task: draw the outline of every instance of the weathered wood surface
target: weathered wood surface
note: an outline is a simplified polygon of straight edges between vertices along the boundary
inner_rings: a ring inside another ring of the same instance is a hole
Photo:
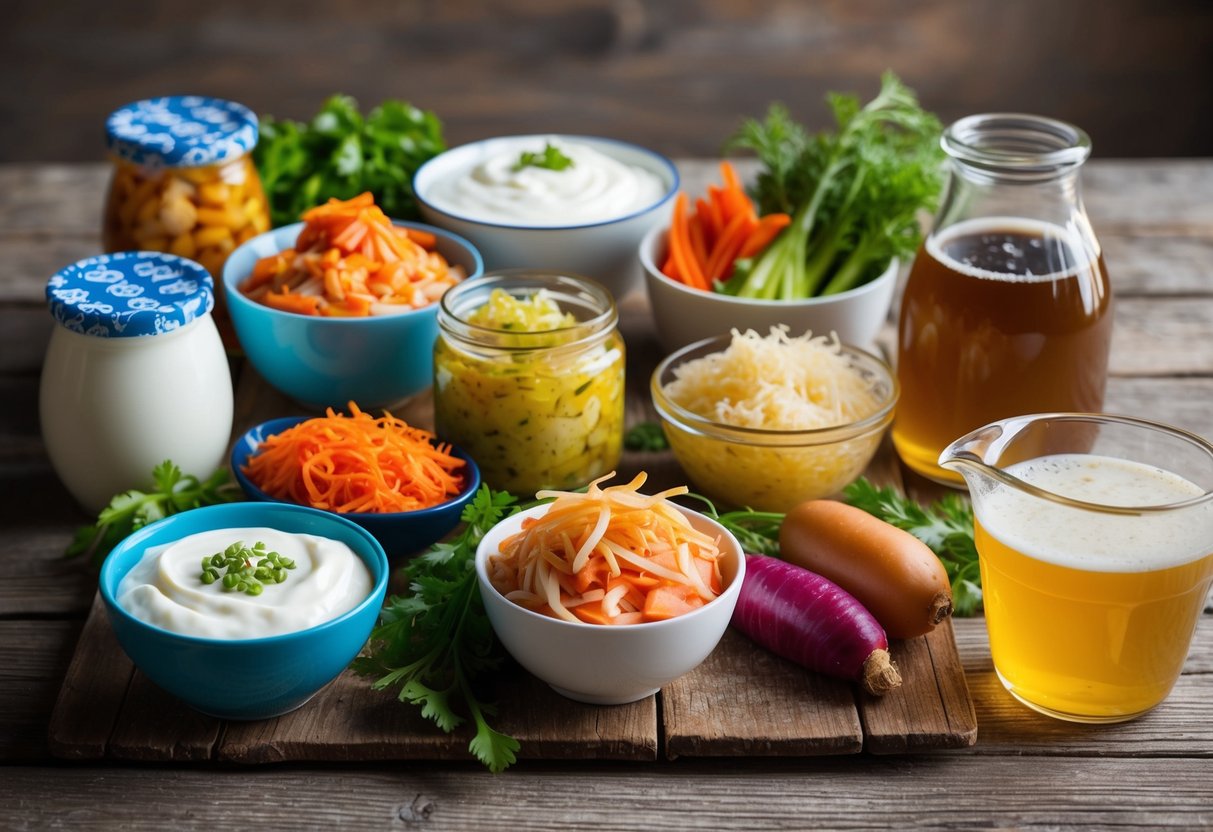
[[[0,828],[79,826],[247,828],[250,820],[271,830],[340,822],[351,828],[418,825],[458,829],[584,825],[634,829],[639,816],[649,829],[728,826],[753,828],[874,827],[968,828],[987,825],[1054,828],[1082,824],[1136,828],[1213,826],[1213,721],[1209,712],[1213,680],[1213,616],[1203,616],[1183,675],[1170,699],[1154,713],[1126,725],[1095,728],[1053,722],[1015,704],[994,678],[981,619],[954,621],[957,646],[981,730],[972,749],[915,757],[833,757],[812,761],[679,761],[657,765],[524,762],[503,777],[491,778],[473,764],[395,764],[388,768],[157,769],[50,764],[46,727],[93,596],[93,580],[58,555],[83,515],[72,506],[41,451],[36,418],[37,376],[51,324],[41,303],[45,277],[73,258],[95,251],[95,218],[106,176],[102,166],[0,165],[0,253],[9,254],[0,284],[0,519],[6,542],[0,553],[0,761]],[[1086,168],[1086,197],[1120,301],[1107,410],[1150,415],[1213,436],[1213,363],[1209,357],[1209,307],[1213,302],[1213,161],[1094,162]],[[640,294],[624,301],[624,334],[633,353],[657,352]],[[271,736],[247,737],[241,747],[225,735],[220,744],[234,761],[242,754],[274,754]],[[629,423],[647,417],[647,378],[629,378]],[[216,797],[233,788],[254,789],[263,801],[238,807]],[[691,189],[713,173],[711,163],[682,163]],[[690,793],[711,815],[687,814],[680,799]],[[631,456],[631,464],[661,468],[662,455]],[[881,473],[886,482],[901,480],[894,464]]]
[[[1207,829],[1213,821],[1209,799],[1213,761],[939,756],[922,758],[856,757],[795,761],[755,760],[746,765],[685,762],[676,766],[570,768],[559,764],[525,764],[498,778],[465,767],[395,766],[388,770],[341,767],[247,771],[65,768],[50,773],[39,767],[0,768],[0,827],[16,830],[38,828],[148,830],[283,830],[314,829],[539,830],[594,829],[618,831],[684,832],[691,829],[787,830],[792,829],[1065,829],[1081,827],[1152,830],[1163,828]]]
[[[653,696],[623,706],[597,707],[570,702],[512,663],[498,674],[495,696],[500,715],[493,726],[519,740],[521,758],[650,761],[657,758],[664,737],[666,756],[806,756],[870,751],[884,753],[967,747],[976,739],[973,707],[949,625],[929,637],[893,645],[893,654],[906,683],[882,702],[854,692],[851,684],[814,675],[757,648],[743,636],[730,632],[707,664]],[[436,730],[415,708],[402,706],[391,693],[372,691],[368,681],[347,670],[299,710],[278,718],[256,722],[227,722],[198,714],[155,686],[129,662],[114,638],[99,598],[93,605],[50,722],[48,744],[54,756],[76,760],[118,759],[151,762],[194,762],[214,760],[247,764],[283,762],[401,760],[464,760],[473,732],[467,724],[448,736]]]

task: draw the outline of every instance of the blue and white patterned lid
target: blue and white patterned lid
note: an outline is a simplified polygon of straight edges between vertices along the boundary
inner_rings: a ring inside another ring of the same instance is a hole
[[[135,337],[161,334],[175,330],[210,312],[214,305],[214,282],[207,269],[193,261],[167,253],[132,251],[97,256],[85,259],[63,269],[49,279],[46,290],[48,305],[55,320],[68,329],[86,335],[104,337]]]
[[[137,164],[153,167],[189,167],[215,164],[237,158],[250,151],[258,141],[258,123],[256,115],[244,105],[222,99],[197,96],[170,96],[133,102],[111,113],[106,122],[107,146],[118,157]]]

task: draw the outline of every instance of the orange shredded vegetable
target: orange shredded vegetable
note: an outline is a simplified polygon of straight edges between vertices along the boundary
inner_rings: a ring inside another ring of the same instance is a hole
[[[461,266],[451,266],[435,249],[436,237],[431,233],[394,225],[375,203],[369,191],[346,201],[334,199],[303,214],[304,226],[296,240],[295,247],[258,260],[250,276],[239,287],[249,297],[274,308],[299,314],[327,316],[361,316],[393,314],[424,307],[438,300],[445,291],[466,276]]]
[[[414,427],[386,412],[377,419],[349,402],[350,416],[328,409],[325,416],[309,419],[266,439],[242,470],[257,487],[276,499],[341,513],[382,513],[411,511],[435,506],[461,493],[465,480],[460,470],[467,463],[451,454],[449,445],[435,442],[433,434]]]
[[[544,515],[525,518],[521,531],[504,540],[488,563],[491,583],[508,599],[539,613],[569,621],[609,625],[631,624],[668,619],[701,607],[721,593],[719,540],[696,530],[669,497],[689,492],[685,485],[650,496],[639,492],[647,477],[643,472],[628,484],[599,488],[600,483],[614,476],[613,472],[591,483],[586,492],[540,491],[537,498],[556,497]]]
[[[782,213],[768,214],[759,219],[752,201],[745,192],[740,179],[732,165],[726,161],[720,163],[724,187],[708,186],[708,199],[700,198],[695,200],[693,212],[689,211],[687,195],[680,193],[675,202],[667,245],[667,253],[661,269],[664,274],[693,288],[711,291],[715,282],[727,280],[732,274],[736,259],[755,256],[765,249],[791,221],[789,215]]]

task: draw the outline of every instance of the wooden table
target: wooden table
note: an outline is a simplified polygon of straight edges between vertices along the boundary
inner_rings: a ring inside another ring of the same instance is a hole
[[[49,758],[46,725],[94,591],[95,576],[60,556],[74,526],[88,520],[73,504],[51,470],[39,436],[37,409],[38,374],[52,323],[43,303],[44,282],[57,268],[99,250],[97,229],[106,171],[98,165],[0,165],[0,491],[0,773],[0,828],[119,826],[123,828],[302,828],[337,822],[352,827],[445,829],[602,827],[616,829],[937,827],[1094,825],[1147,828],[1213,825],[1213,621],[1205,614],[1184,673],[1167,703],[1138,721],[1111,727],[1079,727],[1039,717],[1011,700],[993,674],[982,619],[957,620],[957,638],[979,719],[978,743],[972,749],[906,757],[685,760],[648,764],[521,763],[499,777],[470,764],[382,764],[248,768],[67,765]],[[1118,300],[1107,410],[1154,417],[1213,437],[1213,161],[1091,162],[1085,180],[1090,214],[1103,244]],[[629,421],[646,417],[643,377],[659,356],[642,293],[625,300],[623,330],[631,351]],[[693,191],[709,172],[703,163],[681,165]]]

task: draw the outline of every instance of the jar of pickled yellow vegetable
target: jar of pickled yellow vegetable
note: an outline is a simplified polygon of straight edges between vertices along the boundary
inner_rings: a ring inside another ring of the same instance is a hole
[[[440,332],[435,347],[435,421],[438,434],[462,447],[477,463],[486,484],[528,498],[543,488],[574,489],[615,468],[621,455],[624,419],[624,344],[617,330],[618,315],[609,291],[594,281],[573,276],[509,269],[460,283],[443,295],[438,314]]]
[[[258,138],[258,121],[253,111],[235,102],[200,96],[173,96],[133,102],[111,113],[106,123],[107,143],[114,165],[104,216],[103,245],[106,251],[146,250],[167,252],[193,260],[204,266],[218,283],[225,260],[238,245],[271,227],[266,199],[250,154]],[[216,315],[222,330],[227,319],[221,306]]]

